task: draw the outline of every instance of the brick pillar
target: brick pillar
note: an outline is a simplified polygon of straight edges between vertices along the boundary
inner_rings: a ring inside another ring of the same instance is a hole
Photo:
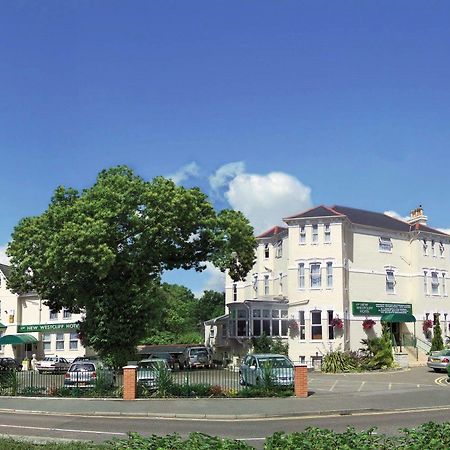
[[[124,367],[123,368],[124,375],[123,380],[123,400],[135,400],[137,393],[137,376],[136,378],[137,370],[137,365],[129,365]]]
[[[299,365],[294,367],[294,388],[295,396],[304,398],[308,397],[308,392],[307,369],[307,365]]]

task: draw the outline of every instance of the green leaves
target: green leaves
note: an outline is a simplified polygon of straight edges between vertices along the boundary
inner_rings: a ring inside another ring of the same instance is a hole
[[[212,205],[198,188],[188,189],[176,185],[170,180],[158,177],[148,182],[137,176],[128,167],[119,166],[100,172],[93,186],[80,192],[60,186],[55,191],[48,209],[38,217],[24,218],[15,229],[8,250],[12,266],[9,287],[16,292],[35,290],[54,311],[66,307],[75,312],[86,311],[86,319],[80,326],[85,345],[93,346],[101,355],[111,357],[117,365],[126,362],[126,356],[145,335],[146,325],[152,320],[152,311],[157,310],[152,299],[163,271],[178,268],[204,270],[206,261],[210,261],[222,270],[229,268],[232,279],[243,279],[253,265],[255,244],[252,227],[240,212],[226,210],[216,214]],[[33,276],[28,275],[31,267]]]

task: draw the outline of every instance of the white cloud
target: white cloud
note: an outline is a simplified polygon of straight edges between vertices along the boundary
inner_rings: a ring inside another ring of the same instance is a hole
[[[7,245],[0,245],[0,263],[3,264],[9,264],[9,258],[7,257],[6,252]]]
[[[251,174],[245,173],[239,174],[230,181],[225,196],[232,208],[243,212],[253,225],[257,234],[275,225],[283,223],[282,218],[311,207],[311,189],[303,184],[295,176],[280,172],[272,172],[265,175]]]
[[[384,212],[385,215],[392,217],[399,220],[406,221],[411,217],[408,216],[403,216],[398,213],[397,212],[392,210],[389,210]]]
[[[233,179],[238,175],[243,173],[245,169],[245,163],[241,161],[236,162],[232,162],[224,165],[219,168],[214,174],[209,177],[209,183],[214,192],[217,193],[219,189],[225,186]]]
[[[197,163],[196,162],[192,162],[182,167],[176,172],[165,177],[172,179],[174,183],[179,184],[180,184],[184,181],[192,177],[198,177],[199,175],[199,167]]]
[[[202,297],[204,290],[212,290],[222,292],[225,290],[225,274],[218,269],[211,263],[207,261],[206,268],[202,274],[206,279],[204,283],[200,292],[195,292],[194,295],[198,298]]]

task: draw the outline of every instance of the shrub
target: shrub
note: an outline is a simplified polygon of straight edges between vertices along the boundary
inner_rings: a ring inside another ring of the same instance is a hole
[[[432,340],[431,345],[430,352],[442,350],[444,349],[444,345],[442,337],[442,333],[440,325],[439,318],[438,318],[434,326],[434,331]]]
[[[323,357],[322,364],[322,371],[327,373],[331,373],[350,372],[358,370],[358,365],[354,358],[348,353],[336,350],[328,353]]]

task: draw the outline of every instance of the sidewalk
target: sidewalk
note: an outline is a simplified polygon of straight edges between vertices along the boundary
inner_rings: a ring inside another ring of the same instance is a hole
[[[334,414],[354,414],[372,411],[389,411],[407,409],[423,409],[439,407],[450,407],[450,399],[448,388],[444,386],[440,388],[432,387],[410,392],[356,392],[344,394],[328,394],[324,395],[319,392],[313,393],[307,398],[274,398],[252,399],[241,398],[237,399],[141,399],[133,401],[125,401],[121,399],[88,399],[54,398],[0,397],[0,411],[23,411],[54,414],[110,416],[126,416],[228,420],[276,417],[287,417]]]

